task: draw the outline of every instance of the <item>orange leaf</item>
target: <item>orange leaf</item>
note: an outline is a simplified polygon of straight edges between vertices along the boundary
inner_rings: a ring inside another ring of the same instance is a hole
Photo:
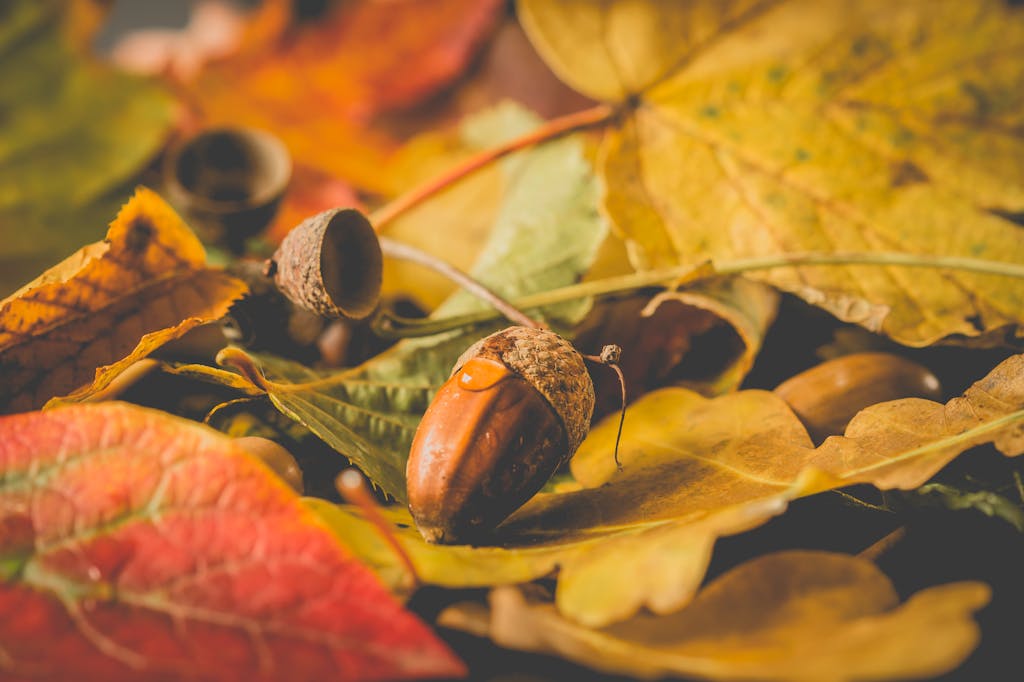
[[[372,125],[372,119],[384,111],[414,105],[458,77],[491,29],[504,4],[497,0],[401,0],[385,2],[343,2],[314,25],[288,28],[266,41],[267,30],[256,32],[264,38],[260,50],[252,37],[244,41],[245,49],[234,58],[212,65],[191,86],[191,103],[197,107],[203,124],[243,125],[266,129],[284,139],[299,169],[306,166],[372,191],[386,190],[380,169],[385,158],[397,147],[394,138]],[[253,20],[268,24],[266,9]]]
[[[141,187],[114,220],[104,241],[87,246],[0,303],[0,371],[6,379],[0,389],[0,410],[15,411],[39,407],[50,398],[89,384],[71,397],[81,397],[108,384],[122,370],[163,344],[204,323],[218,319],[226,313],[232,302],[247,291],[244,283],[220,271],[206,268],[203,246],[170,207],[153,192]]]
[[[464,667],[432,633],[393,599],[371,572],[346,553],[289,488],[264,465],[221,434],[192,422],[123,403],[101,403],[0,418],[0,679],[103,681],[146,680],[376,680],[459,676]]]

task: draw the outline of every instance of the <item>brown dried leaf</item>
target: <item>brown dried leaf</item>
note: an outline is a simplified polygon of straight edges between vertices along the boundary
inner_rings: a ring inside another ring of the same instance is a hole
[[[575,342],[582,352],[598,354],[605,344],[616,344],[623,350],[620,364],[624,377],[629,401],[666,383],[685,386],[706,395],[715,395],[737,389],[749,371],[761,349],[764,336],[775,317],[779,296],[773,288],[742,278],[722,278],[676,291],[665,291],[651,298],[640,296],[598,302],[576,333]],[[619,410],[621,401],[618,377],[611,372],[595,371],[592,375],[597,396],[596,417]]]
[[[106,386],[118,373],[159,346],[225,314],[232,301],[246,292],[244,283],[220,271],[206,268],[204,250],[196,237],[166,203],[153,192],[141,187],[113,221],[104,241],[85,247],[0,303],[0,373],[6,378],[0,390],[0,411],[20,411],[39,407],[50,399],[86,385],[68,397],[76,400]]]

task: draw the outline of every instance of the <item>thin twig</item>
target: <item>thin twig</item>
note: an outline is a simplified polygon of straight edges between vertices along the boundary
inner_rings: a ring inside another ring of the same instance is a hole
[[[362,474],[354,468],[350,468],[339,474],[335,482],[337,490],[347,502],[359,508],[366,519],[375,526],[381,535],[392,549],[406,569],[411,581],[410,589],[414,591],[422,582],[411,558],[395,536],[393,528],[387,520],[381,513],[366,485]]]
[[[876,562],[906,537],[907,531],[906,526],[900,526],[883,537],[859,553],[857,557]]]
[[[371,217],[371,222],[378,231],[388,224],[441,191],[451,186],[480,169],[514,152],[590,127],[602,124],[612,119],[616,114],[617,109],[607,104],[601,104],[588,109],[550,120],[527,134],[480,153],[438,177],[401,196],[377,210]]]
[[[586,360],[609,367],[615,371],[618,377],[621,389],[621,403],[620,418],[615,442],[613,455],[617,470],[621,472],[623,468],[619,458],[619,446],[622,434],[626,412],[627,398],[626,382],[622,371],[619,365],[622,349],[617,345],[611,344],[603,347],[601,355],[591,355],[583,354],[582,357]]]
[[[691,284],[724,275],[733,275],[780,268],[819,266],[854,265],[889,267],[913,267],[955,270],[1024,279],[1024,264],[962,257],[949,257],[895,252],[829,253],[807,252],[795,254],[783,254],[730,261],[714,264],[683,265],[655,270],[649,270],[584,282],[523,297],[513,302],[515,306],[524,310],[531,310],[580,299],[618,294],[656,286]],[[448,318],[432,318],[421,320],[393,317],[385,321],[382,332],[394,337],[409,337],[430,335],[461,327],[488,321],[496,316],[487,310]]]
[[[524,313],[498,294],[481,283],[468,274],[445,261],[415,247],[381,236],[379,240],[382,252],[386,256],[411,262],[424,266],[449,279],[460,287],[493,307],[511,321],[517,324],[538,329],[546,329],[545,325]]]

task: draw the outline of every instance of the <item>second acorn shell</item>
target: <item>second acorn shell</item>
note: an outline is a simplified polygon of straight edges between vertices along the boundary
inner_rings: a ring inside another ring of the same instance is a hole
[[[275,282],[282,293],[298,306],[326,318],[362,319],[372,313],[379,301],[382,279],[382,252],[376,233],[368,220],[360,211],[350,208],[337,208],[309,217],[290,231],[272,258]]]

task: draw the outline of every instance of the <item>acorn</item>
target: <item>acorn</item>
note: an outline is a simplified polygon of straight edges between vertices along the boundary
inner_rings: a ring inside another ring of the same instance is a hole
[[[559,466],[573,455],[588,432],[595,401],[594,386],[580,353],[569,342],[551,331],[514,325],[484,338],[469,348],[455,364],[451,376],[436,395],[417,428],[406,469],[409,508],[422,536],[430,543],[460,543],[477,541],[540,490]]]
[[[829,436],[843,434],[849,422],[860,410],[877,403],[904,398],[917,397],[937,401],[943,397],[939,380],[927,367],[898,355],[882,352],[862,352],[847,355],[821,363],[786,380],[774,389],[774,393],[786,401],[807,429],[814,443],[819,444]]]
[[[304,493],[303,473],[293,455],[279,443],[266,438],[255,436],[235,438],[235,444],[264,463],[281,479],[300,495]]]
[[[273,277],[280,291],[297,306],[326,318],[363,319],[373,312],[379,301],[382,279],[383,256],[378,238],[370,222],[359,210],[351,208],[334,208],[307,218],[288,233],[271,260],[266,263],[266,274]]]

